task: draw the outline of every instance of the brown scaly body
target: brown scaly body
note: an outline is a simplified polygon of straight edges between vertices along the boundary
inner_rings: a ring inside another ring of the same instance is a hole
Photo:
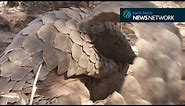
[[[183,85],[184,80],[182,80],[182,74],[183,72],[182,67],[183,63],[181,63],[182,44],[182,40],[181,35],[178,30],[173,23],[133,23],[133,29],[137,37],[136,46],[138,50],[138,57],[133,65],[132,72],[127,78],[126,76],[126,81],[124,82],[120,92],[125,99],[128,104],[180,104],[179,99],[181,88]],[[88,22],[92,24],[93,23],[115,22],[119,22],[119,15],[120,17],[119,9],[124,7],[131,8],[156,8],[158,7],[149,2],[128,2],[122,1],[124,2],[107,2],[103,3],[96,7],[93,11],[88,17]]]
[[[67,104],[67,102],[60,102],[52,99],[59,97],[69,97],[73,94],[81,95],[75,98],[90,98],[89,92],[82,82],[77,77],[81,75],[91,76],[97,79],[100,79],[111,75],[117,72],[122,71],[123,66],[132,62],[135,56],[128,43],[118,29],[110,23],[104,23],[99,25],[95,25],[95,27],[88,26],[85,31],[80,24],[84,20],[85,20],[90,11],[82,8],[80,9],[71,7],[73,8],[64,8],[58,11],[53,11],[45,13],[41,15],[37,18],[28,24],[28,26],[22,30],[14,37],[13,41],[5,50],[1,56],[0,61],[0,95],[9,95],[15,93],[18,95],[19,99],[15,98],[13,99],[6,97],[0,97],[0,104],[28,104],[30,98],[33,82],[36,74],[38,70],[38,66],[43,63],[39,77],[38,86],[37,92],[33,101],[35,105],[36,104]],[[76,80],[79,86],[73,86],[75,85],[73,80]],[[82,92],[78,92],[81,88]],[[115,44],[116,41],[120,44]],[[70,83],[71,79],[73,81]],[[101,27],[101,30],[98,29]]]

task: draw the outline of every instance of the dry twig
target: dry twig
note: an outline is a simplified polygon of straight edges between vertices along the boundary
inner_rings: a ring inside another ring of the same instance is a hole
[[[32,91],[30,99],[30,101],[29,105],[32,105],[33,100],[36,90],[37,89],[36,84],[38,80],[38,78],[42,65],[41,63],[40,65],[36,75],[33,85]]]

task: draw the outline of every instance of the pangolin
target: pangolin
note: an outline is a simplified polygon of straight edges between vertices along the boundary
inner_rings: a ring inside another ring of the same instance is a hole
[[[143,104],[178,104],[180,103],[179,99],[181,88],[184,85],[181,83],[185,81],[182,78],[182,63],[180,61],[182,50],[182,37],[180,33],[178,28],[172,23],[165,23],[133,23],[133,29],[137,37],[136,46],[138,50],[138,56],[135,60],[132,71],[126,79],[127,79],[120,90],[121,95],[122,95],[128,104]],[[128,2],[122,1],[124,2],[111,2],[105,2],[97,6],[89,16],[87,22],[92,23],[119,22],[120,13],[119,8],[159,8],[150,2],[138,2],[134,1]],[[96,90],[93,91],[96,92]]]
[[[0,61],[1,76],[0,78],[1,92],[0,104],[28,104],[30,95],[32,89],[33,81],[37,72],[39,64],[42,64],[42,66],[37,85],[38,89],[34,99],[34,104],[80,104],[90,98],[94,100],[102,99],[115,90],[117,90],[123,96],[128,104],[132,104],[137,103],[137,95],[133,94],[131,88],[124,88],[123,78],[127,70],[129,62],[131,65],[135,56],[127,41],[123,35],[111,22],[119,22],[119,9],[122,7],[141,8],[157,8],[155,5],[149,2],[103,2],[92,11],[81,8],[80,9],[72,7],[70,8],[64,8],[58,11],[52,11],[41,15],[15,36],[13,42],[6,49],[1,56]],[[175,103],[178,98],[178,92],[179,88],[174,84],[179,84],[180,78],[181,68],[178,61],[181,51],[181,36],[177,28],[171,23],[131,23],[135,26],[133,29],[136,33],[138,40],[136,43],[139,53],[139,58],[143,60],[147,65],[143,65],[148,72],[147,77],[142,77],[138,75],[137,70],[139,70],[137,61],[132,65],[136,67],[133,76],[138,80],[144,94],[145,95],[140,96],[141,100],[146,100],[153,104],[162,104]],[[155,86],[156,81],[163,83],[166,93],[162,93],[159,95],[153,91],[151,86]],[[15,98],[6,97],[13,95]],[[175,75],[172,74],[176,71]],[[117,89],[122,86],[123,88]]]
[[[84,83],[80,81],[80,76],[88,76],[95,79],[102,79],[112,75],[113,73],[121,72],[125,75],[129,64],[132,64],[134,59],[136,56],[125,37],[118,28],[109,22],[90,24],[86,21],[84,21],[91,12],[88,9],[71,7],[69,8],[63,8],[59,10],[50,11],[40,15],[34,20],[28,24],[26,28],[22,29],[19,33],[17,33],[12,42],[1,55],[0,60],[0,104],[29,104],[33,84],[40,65],[42,64],[38,80],[36,93],[32,104],[76,104],[82,104],[79,99],[85,98],[89,99],[90,95],[89,92]],[[68,102],[71,100],[78,101],[76,102]],[[63,102],[59,101],[63,99]]]

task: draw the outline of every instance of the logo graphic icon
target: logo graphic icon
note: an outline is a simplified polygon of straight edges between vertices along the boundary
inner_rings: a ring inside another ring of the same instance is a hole
[[[124,10],[122,15],[124,19],[125,18],[130,18],[131,16],[131,12],[128,10]]]

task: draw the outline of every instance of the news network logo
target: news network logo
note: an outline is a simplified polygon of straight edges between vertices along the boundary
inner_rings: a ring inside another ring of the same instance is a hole
[[[120,11],[120,21],[123,22],[185,22],[185,8],[121,8]]]
[[[124,10],[122,16],[124,17],[122,18],[127,18],[127,19],[131,17],[131,11],[129,10]]]

